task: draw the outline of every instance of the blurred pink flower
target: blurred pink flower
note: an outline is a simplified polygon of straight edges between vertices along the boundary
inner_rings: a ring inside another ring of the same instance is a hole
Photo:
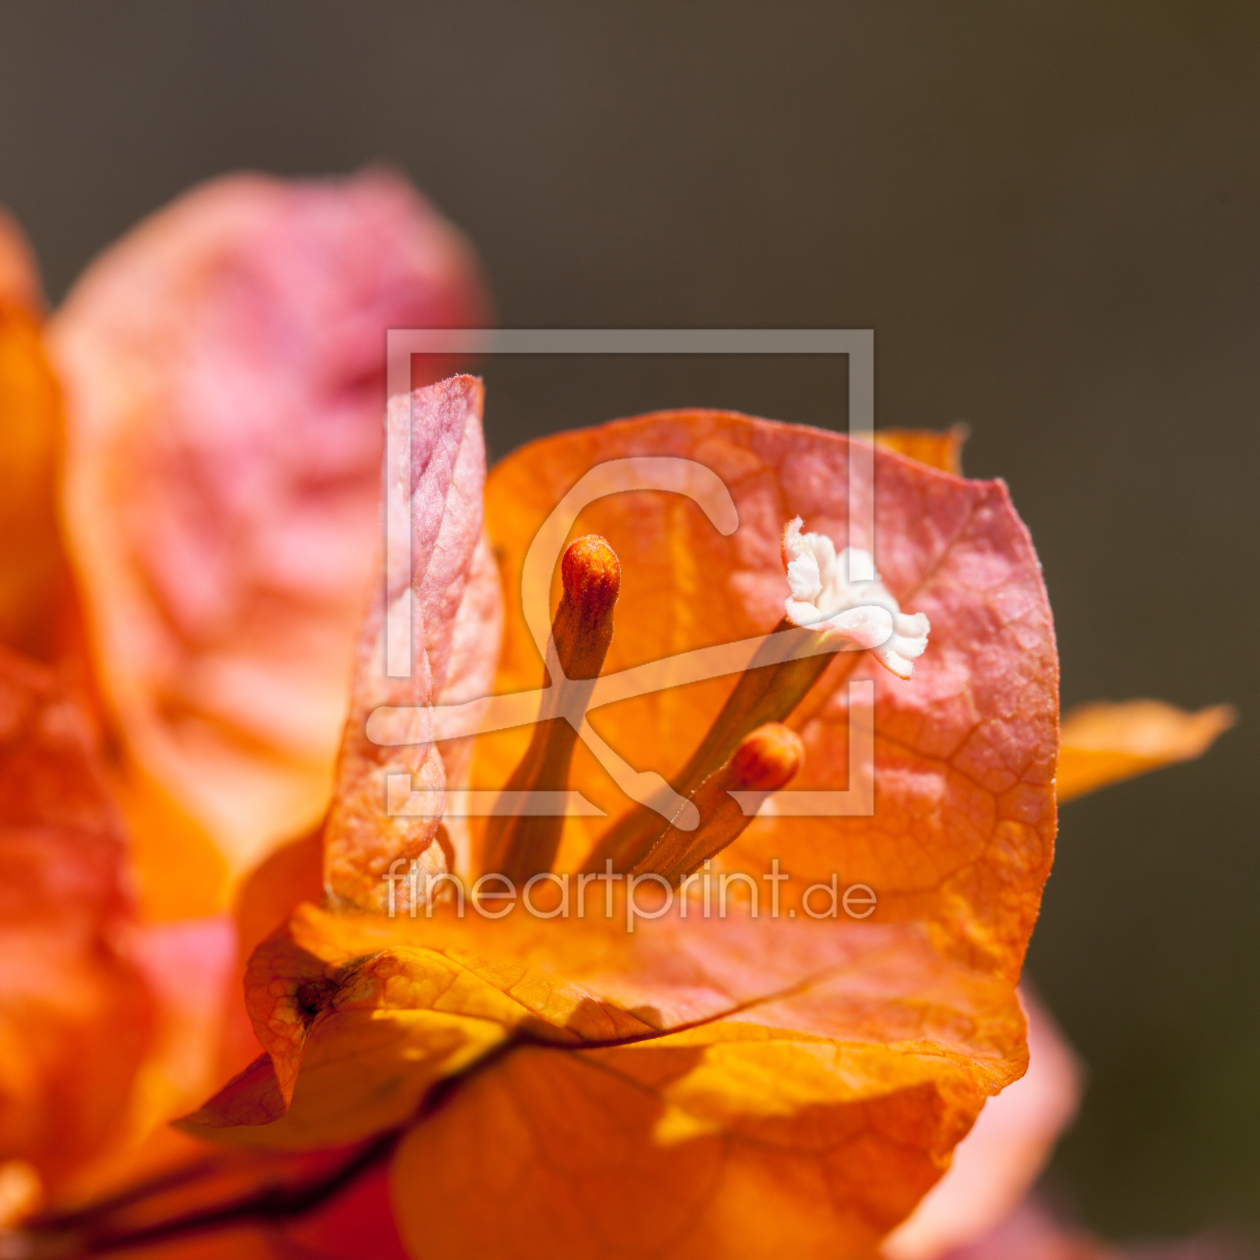
[[[345,180],[289,183],[254,175],[229,176],[196,188],[140,225],[89,266],[49,325],[50,351],[65,388],[68,438],[64,515],[101,687],[126,743],[132,830],[208,836],[231,876],[256,863],[272,845],[315,823],[325,809],[351,681],[354,644],[379,546],[385,332],[389,327],[478,325],[489,307],[475,256],[462,236],[396,175],[374,170]],[[209,863],[189,838],[167,877],[141,853],[146,904],[161,917],[220,908],[227,880],[208,899]],[[206,868],[201,905],[190,905],[189,872]]]

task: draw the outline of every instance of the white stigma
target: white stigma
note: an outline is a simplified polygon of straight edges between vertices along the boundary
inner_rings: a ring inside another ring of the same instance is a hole
[[[848,578],[850,554],[870,559],[866,552],[847,548],[837,555],[833,541],[825,535],[801,532],[802,521],[799,516],[785,526],[782,547],[789,591],[785,604],[786,615],[793,625],[845,637],[857,646],[871,650],[880,663],[904,680],[912,677],[914,660],[926,649],[930,626],[926,614],[903,614],[897,601],[882,585],[877,574],[872,581],[849,582]]]

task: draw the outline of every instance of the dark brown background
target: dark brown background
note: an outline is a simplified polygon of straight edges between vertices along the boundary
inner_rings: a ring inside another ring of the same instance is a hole
[[[968,472],[1005,477],[1040,549],[1059,625],[1065,701],[1154,694],[1191,707],[1229,698],[1244,720],[1208,758],[1068,806],[1030,969],[1092,1070],[1088,1104],[1050,1173],[1055,1193],[1093,1227],[1112,1236],[1189,1231],[1211,1222],[1253,1231],[1260,1219],[1260,844],[1258,813],[1257,419],[1260,364],[1260,7],[1251,4],[1049,3],[638,4],[631,7],[289,3],[9,3],[0,10],[0,195],[32,233],[55,298],[98,248],[193,181],[232,168],[335,173],[381,158],[403,167],[477,242],[507,326],[856,326],[876,329],[880,424],[971,424]],[[787,418],[841,424],[843,375],[837,364],[684,361],[488,364],[490,440],[500,454],[535,433],[661,405],[722,404]]]

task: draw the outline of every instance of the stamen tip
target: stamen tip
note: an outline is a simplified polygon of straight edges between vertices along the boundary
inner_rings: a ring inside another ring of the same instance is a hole
[[[732,786],[739,789],[774,791],[788,783],[800,769],[804,759],[803,742],[798,734],[786,726],[778,723],[767,723],[746,736],[733,755],[730,766]]]
[[[565,551],[561,565],[562,581],[566,599],[574,604],[587,616],[601,617],[611,609],[618,596],[621,577],[620,564],[617,555],[604,538],[593,534],[576,539]]]

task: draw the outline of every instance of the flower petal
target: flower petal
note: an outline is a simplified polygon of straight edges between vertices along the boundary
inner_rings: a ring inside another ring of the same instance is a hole
[[[26,307],[4,297],[4,223],[0,218],[0,414],[4,424],[0,440],[0,641],[28,656],[51,660],[64,645],[69,597],[69,572],[60,542],[56,506],[56,471],[63,439],[63,421],[58,386],[45,355],[36,318]]]
[[[125,840],[120,821],[106,793],[88,714],[53,671],[0,649],[0,1151],[28,1162],[52,1192],[110,1140],[128,1110],[133,1076],[150,1043],[154,1006],[139,969],[124,950],[133,915],[125,877]]]
[[[859,483],[855,513],[874,504],[874,556],[884,583],[906,614],[923,613],[931,620],[932,638],[910,682],[891,678],[854,653],[841,653],[788,721],[805,740],[805,765],[791,788],[840,792],[849,787],[849,681],[871,678],[875,696],[874,815],[776,817],[772,803],[726,854],[724,865],[759,873],[776,856],[795,878],[829,879],[833,872],[877,890],[876,920],[914,919],[928,925],[940,949],[1016,978],[1053,854],[1058,667],[1050,612],[1035,552],[1001,482],[966,481],[877,448],[874,487]],[[510,600],[497,690],[511,692],[539,685],[543,667],[517,602],[524,551],[542,522],[576,482],[598,464],[633,455],[674,456],[699,462],[722,478],[738,509],[739,528],[723,537],[696,504],[676,494],[643,491],[610,495],[582,511],[573,531],[601,533],[621,558],[623,583],[605,675],[695,649],[765,634],[778,622],[786,592],[779,546],[784,521],[798,515],[840,547],[848,544],[848,441],[839,435],[716,412],[664,413],[537,441],[498,463],[487,481],[487,521]],[[654,770],[668,778],[685,764],[734,684],[729,676],[618,701],[589,715],[593,730],[638,771]],[[480,736],[473,781],[489,789],[502,784],[520,757],[528,731]],[[577,748],[570,784],[615,819],[628,804],[587,748]],[[578,866],[605,825],[570,817],[561,850],[560,866]]]
[[[944,432],[898,428],[882,428],[875,431],[874,440],[877,445],[946,472],[962,476],[961,454],[969,432],[966,424],[956,424]]]
[[[802,1256],[865,1256],[938,1176],[949,1151],[970,1124],[981,1099],[1021,1071],[1021,1021],[1004,984],[963,975],[894,928],[876,946],[870,933],[810,933],[816,941],[852,935],[853,956],[786,993],[658,1037],[607,1047],[575,1050],[535,1044],[515,1048],[463,1081],[403,1139],[395,1159],[393,1198],[401,1232],[412,1253],[429,1257],[634,1256],[763,1256],[785,1248]],[[799,945],[807,933],[767,932],[763,920],[745,943],[766,953]],[[734,927],[730,920],[699,949],[723,949]],[[748,959],[731,957],[732,971],[747,974]]]
[[[498,653],[498,640],[487,631],[497,625],[497,575],[485,564],[475,565],[481,549],[482,507],[485,461],[481,424],[483,389],[480,381],[464,375],[391,400],[387,422],[391,432],[410,430],[410,468],[386,467],[386,477],[403,481],[411,529],[403,535],[409,548],[409,582],[382,588],[372,601],[360,635],[352,699],[337,767],[336,788],[324,833],[324,879],[330,896],[352,906],[386,908],[389,892],[382,878],[395,862],[416,860],[429,848],[438,831],[439,817],[387,817],[384,810],[387,773],[410,774],[411,790],[441,792],[447,783],[430,706],[440,694],[469,685],[467,676],[451,676],[452,661],[462,673],[487,673]],[[411,676],[390,678],[386,672],[386,626],[404,600],[411,605]],[[374,744],[365,733],[368,716],[381,705],[412,709],[412,743],[391,747]],[[473,573],[481,574],[481,584],[469,583]],[[391,581],[399,566],[390,564]]]
[[[1075,1114],[1082,1088],[1082,1068],[1047,1012],[1025,992],[1020,997],[1028,1023],[1029,1069],[1025,1075],[987,1103],[973,1129],[954,1151],[949,1170],[884,1244],[880,1252],[884,1260],[933,1260],[986,1234],[1019,1205],[1050,1157],[1057,1139]]]
[[[772,1041],[863,1045],[852,1053],[873,1073],[934,1074],[944,1061],[971,1084],[954,1090],[964,1129],[984,1098],[1023,1071],[1022,1020],[1008,984],[944,960],[908,925],[845,927],[782,919],[668,917],[644,923],[633,933],[593,912],[589,918],[549,921],[519,915],[497,922],[447,911],[414,920],[338,915],[302,906],[285,933],[266,943],[251,963],[249,1000],[258,1034],[271,1055],[183,1123],[185,1131],[248,1144],[302,1149],[352,1141],[405,1122],[437,1081],[469,1069],[498,1047],[523,1038],[562,1047],[643,1042],[698,1045]],[[767,1104],[743,1082],[710,1099],[711,1123],[722,1124],[723,1108],[794,1107],[790,1064]],[[739,1056],[728,1047],[709,1056]]]
[[[1098,702],[1077,707],[1062,718],[1061,743],[1056,776],[1057,799],[1062,802],[1111,783],[1166,765],[1200,757],[1217,737],[1236,723],[1238,714],[1230,705],[1217,705],[1191,713],[1156,700],[1135,700],[1122,703]]]
[[[356,633],[379,553],[385,329],[476,324],[485,308],[475,260],[461,237],[400,179],[377,171],[339,182],[286,183],[255,176],[225,178],[196,189],[141,225],[90,266],[50,325],[51,346],[66,389],[69,426],[66,513],[71,548],[83,587],[100,676],[144,790],[164,791],[239,871],[319,818],[327,804],[353,669]]]

